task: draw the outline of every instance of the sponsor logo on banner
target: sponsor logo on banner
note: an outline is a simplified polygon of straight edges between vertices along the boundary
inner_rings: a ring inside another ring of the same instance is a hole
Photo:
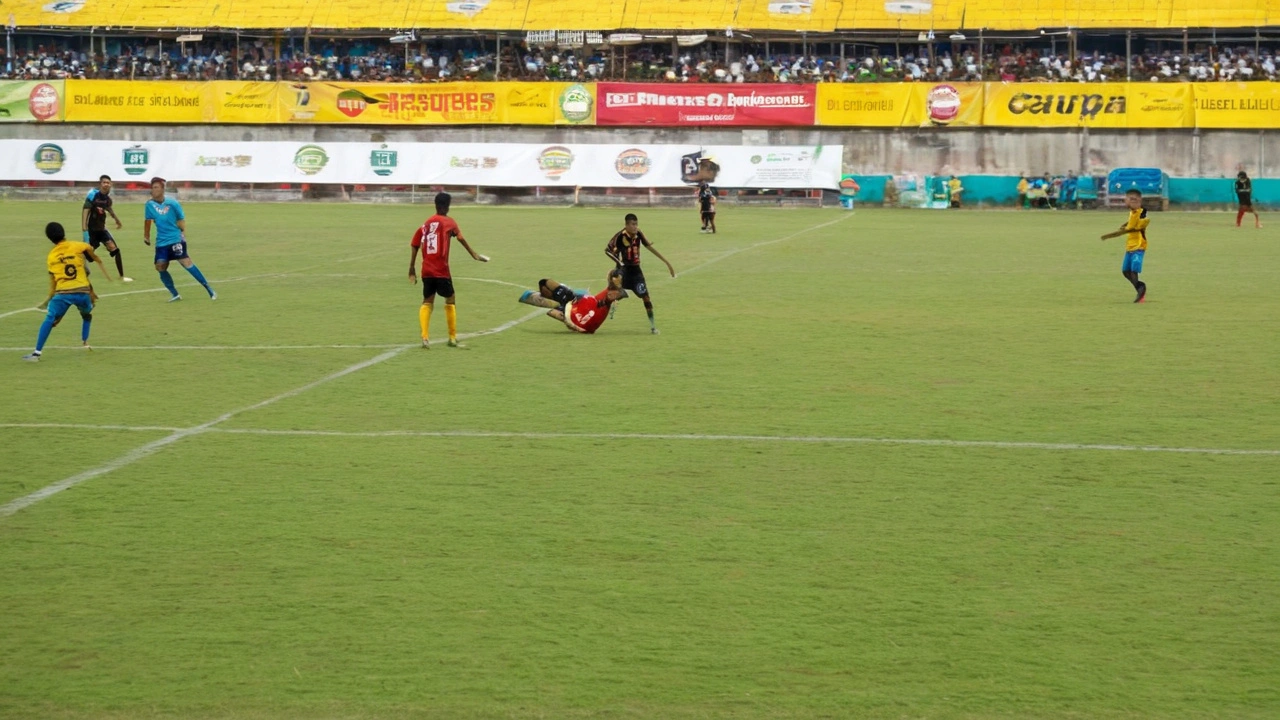
[[[310,120],[316,116],[315,110],[308,107],[310,102],[310,91],[308,86],[304,84],[299,83],[290,85],[290,89],[294,91],[294,104],[295,106],[291,112],[291,121],[299,121]]]
[[[1053,115],[1065,117],[1077,117],[1082,120],[1092,120],[1100,114],[1126,114],[1126,98],[1123,94],[1105,97],[1101,94],[1080,93],[1062,94],[1045,94],[1015,93],[1008,103],[1008,110],[1015,115],[1029,114],[1034,115]]]
[[[383,144],[380,148],[371,151],[370,158],[370,165],[374,173],[381,177],[387,177],[393,174],[398,165],[398,151],[387,149],[387,145]]]
[[[562,146],[552,146],[544,149],[540,154],[538,160],[538,167],[548,179],[557,180],[572,167],[574,157],[569,148]]]
[[[329,161],[329,157],[323,148],[317,145],[304,145],[295,154],[293,164],[302,173],[309,176],[314,175],[322,171]]]
[[[593,98],[589,89],[581,84],[573,84],[566,88],[562,93],[559,99],[560,109],[565,118],[572,123],[581,123],[590,119],[593,109]]]
[[[77,12],[85,6],[87,0],[57,0],[43,6],[43,10],[47,12],[61,14],[68,14]]]
[[[66,160],[66,154],[58,144],[46,143],[38,146],[34,154],[34,165],[42,174],[53,175],[62,170]]]
[[[460,2],[448,2],[445,6],[447,12],[464,15],[470,19],[486,8],[489,4],[490,0],[467,0]]]
[[[379,100],[354,89],[349,89],[338,93],[336,100],[336,106],[339,111],[348,117],[355,118],[362,114],[369,105],[379,104]]]
[[[598,95],[597,125],[655,125],[659,126],[706,125],[810,126],[814,123],[816,85],[794,86],[781,84],[701,85],[680,86],[633,83],[600,83],[596,86]]]
[[[636,180],[643,177],[650,171],[651,161],[647,153],[639,149],[633,148],[621,152],[615,161],[615,168],[619,175],[628,180]]]
[[[33,88],[29,96],[28,106],[31,114],[38,121],[46,121],[57,117],[60,109],[58,92],[53,86],[47,83],[40,83]]]
[[[772,14],[789,15],[808,15],[812,12],[813,1],[803,1],[785,2],[776,2],[768,4],[768,12]]]
[[[149,164],[149,150],[138,145],[124,149],[122,153],[122,164],[126,173],[133,176],[141,175],[145,173]]]
[[[234,167],[238,168],[249,167],[252,165],[252,155],[212,156],[199,155],[193,163],[194,167]]]
[[[498,168],[499,163],[498,158],[489,156],[481,157],[466,157],[452,156],[449,165],[451,168],[474,169],[481,169],[486,170]]]
[[[703,156],[702,151],[681,156],[681,178],[684,183],[695,184],[703,181],[712,182],[716,180],[721,167],[715,162],[714,158]]]
[[[927,115],[930,122],[936,125],[947,125],[959,116],[961,108],[961,95],[956,87],[945,84],[940,84],[931,89],[927,96],[926,103]]]

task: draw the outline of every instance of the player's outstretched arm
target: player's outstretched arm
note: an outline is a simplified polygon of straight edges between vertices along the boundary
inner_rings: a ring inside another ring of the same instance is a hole
[[[489,258],[486,256],[477,254],[469,245],[462,235],[457,235],[456,238],[462,246],[466,249],[473,259],[480,262],[488,262]]]
[[[86,254],[100,269],[107,281],[112,281],[112,277],[99,257],[90,250]]]
[[[56,280],[53,273],[49,273],[49,289],[46,297],[36,308],[43,310],[47,308],[49,303],[55,294],[56,286]]]
[[[647,247],[654,255],[664,262],[668,269],[671,277],[676,277],[676,273],[670,262],[658,251],[651,244]]]
[[[115,214],[113,209],[109,208],[108,207],[107,211],[113,219],[115,223],[117,230],[123,227],[122,223],[118,216]]]
[[[416,261],[419,250],[418,245],[411,245],[411,257],[409,265],[408,274],[411,284],[417,284]]]

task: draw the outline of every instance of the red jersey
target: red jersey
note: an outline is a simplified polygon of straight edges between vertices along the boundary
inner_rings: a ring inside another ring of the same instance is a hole
[[[460,231],[455,221],[447,216],[433,215],[416,231],[411,242],[412,247],[421,248],[422,261],[421,278],[450,278],[449,256],[450,242],[453,237],[460,237]]]
[[[588,334],[593,334],[607,318],[609,304],[607,300],[608,289],[593,296],[585,296],[577,300],[566,310],[566,322]]]

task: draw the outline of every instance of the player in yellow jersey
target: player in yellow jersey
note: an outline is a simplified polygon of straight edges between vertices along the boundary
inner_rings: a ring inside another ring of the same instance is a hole
[[[85,263],[86,258],[97,263],[107,281],[112,279],[102,262],[94,253],[90,244],[66,239],[63,225],[52,221],[46,226],[45,235],[54,245],[47,258],[50,288],[49,295],[39,307],[48,309],[47,314],[40,328],[34,352],[22,358],[30,362],[38,362],[51,331],[73,305],[78,309],[82,318],[82,342],[87,349],[92,317],[93,304]]]
[[[1147,246],[1146,230],[1149,224],[1148,212],[1142,207],[1142,192],[1136,189],[1131,189],[1126,192],[1125,199],[1126,206],[1129,210],[1129,217],[1119,230],[1101,236],[1102,240],[1123,236],[1127,236],[1126,250],[1122,266],[1122,275],[1133,284],[1137,294],[1134,303],[1144,303],[1147,290],[1146,284],[1139,279]]]

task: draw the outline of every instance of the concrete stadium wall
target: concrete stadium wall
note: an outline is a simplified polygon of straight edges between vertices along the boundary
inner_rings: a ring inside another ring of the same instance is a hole
[[[1072,169],[1081,174],[1103,174],[1117,167],[1159,167],[1175,178],[1232,178],[1241,164],[1255,177],[1280,177],[1280,131],[1190,130],[1021,130],[988,128],[966,129],[858,129],[806,128],[770,129],[696,129],[569,127],[419,127],[273,126],[52,125],[0,124],[0,138],[53,139],[72,137],[137,142],[169,140],[340,142],[417,142],[642,143],[684,143],[714,145],[843,145],[845,171],[856,174],[977,175],[1060,174]]]

